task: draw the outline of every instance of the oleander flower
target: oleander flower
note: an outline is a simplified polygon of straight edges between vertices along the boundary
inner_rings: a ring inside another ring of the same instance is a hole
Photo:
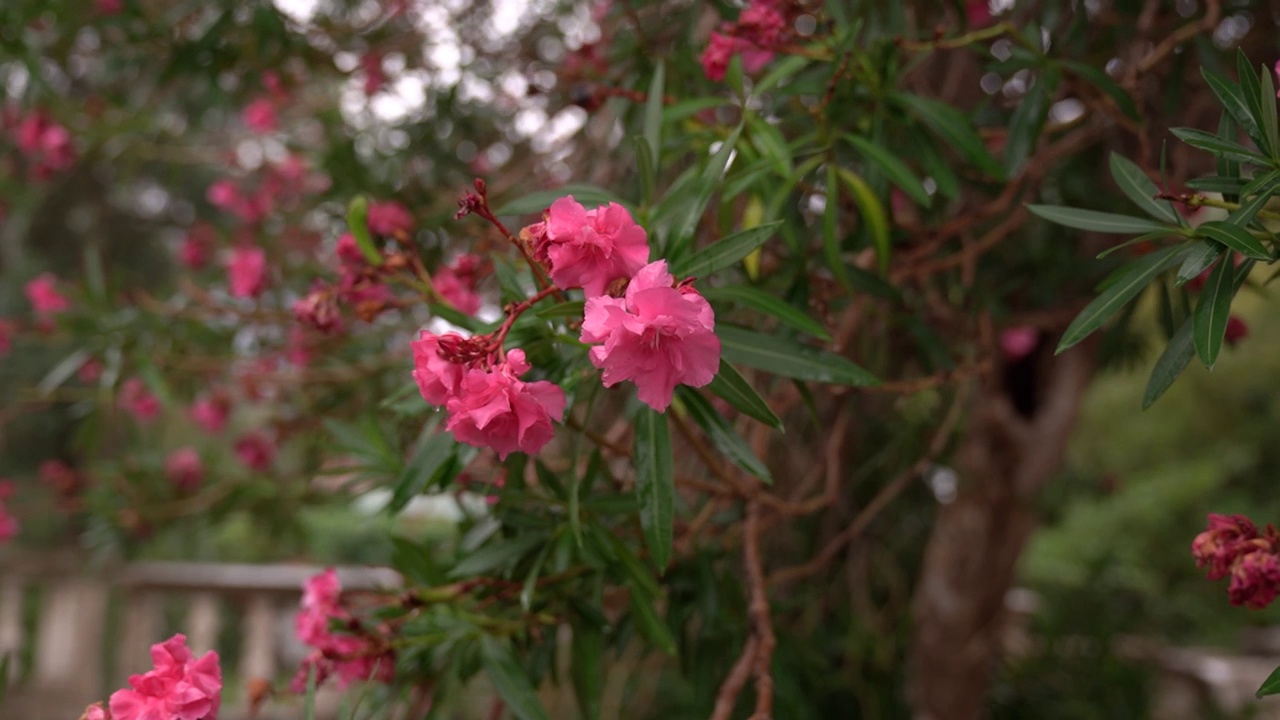
[[[249,246],[240,246],[233,250],[227,266],[230,291],[233,297],[256,298],[265,290],[267,283],[267,261],[265,251],[261,248]]]
[[[47,320],[70,309],[70,301],[58,290],[56,277],[51,273],[46,272],[29,281],[25,287],[25,294],[36,316],[42,320]]]
[[[185,635],[178,634],[163,643],[153,645],[150,651],[155,668],[147,673],[134,675],[129,678],[130,688],[118,690],[110,696],[109,707],[112,720],[216,720],[221,698],[222,681],[218,655],[211,651],[196,659],[187,647]]]
[[[166,478],[184,492],[196,489],[202,483],[204,476],[204,471],[201,459],[195,448],[187,446],[172,451],[167,457],[165,463],[165,470]]]
[[[535,255],[549,265],[551,279],[562,289],[582,287],[588,298],[604,294],[612,282],[633,276],[648,261],[649,249],[645,230],[636,223],[624,207],[615,203],[588,210],[570,195],[556,200],[549,209],[541,228],[530,233],[535,239]]]
[[[398,230],[409,234],[413,230],[414,220],[412,214],[401,204],[395,201],[371,202],[368,207],[367,224],[370,231],[377,235],[394,236]]]
[[[669,405],[678,384],[700,387],[710,383],[718,370],[721,347],[714,330],[714,313],[707,301],[690,286],[676,287],[664,259],[644,266],[631,281],[623,298],[601,296],[588,299],[580,338],[581,342],[598,344],[589,352],[590,361],[603,371],[603,383],[607,388],[628,379],[637,385],[639,400],[662,413]]]
[[[522,349],[513,349],[507,353],[505,360],[488,369],[469,369],[454,394],[448,398],[446,406],[449,416],[446,427],[458,441],[479,447],[490,447],[496,451],[501,460],[515,450],[535,455],[554,435],[552,419],[562,419],[566,401],[563,389],[548,381],[526,382],[518,379],[531,368]]]

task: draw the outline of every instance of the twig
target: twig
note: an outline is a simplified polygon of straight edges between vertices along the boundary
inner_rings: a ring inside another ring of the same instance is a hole
[[[756,692],[756,706],[751,720],[770,720],[772,716],[773,694],[773,682],[770,672],[771,660],[776,641],[771,621],[767,589],[759,546],[761,532],[760,515],[760,503],[758,497],[748,501],[745,524],[744,559],[750,592],[749,611],[752,622],[752,632],[758,643],[754,660],[754,673]]]
[[[758,642],[754,636],[749,636],[737,661],[720,687],[710,720],[726,720],[730,719],[738,697],[750,674],[758,649]]]

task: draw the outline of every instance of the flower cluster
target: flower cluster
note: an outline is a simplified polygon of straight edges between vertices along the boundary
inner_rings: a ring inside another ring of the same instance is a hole
[[[314,650],[303,662],[290,687],[295,692],[305,691],[309,675],[314,671],[317,685],[336,674],[342,686],[371,678],[383,682],[390,682],[394,674],[395,658],[383,632],[371,633],[351,615],[341,603],[341,586],[334,569],[329,569],[305,581],[301,608],[294,621],[298,637]],[[351,633],[336,633],[331,629],[336,625],[349,629]]]
[[[130,687],[113,692],[105,708],[99,703],[89,707],[83,716],[89,720],[216,720],[221,703],[222,679],[218,655],[213,650],[196,659],[187,646],[185,635],[177,634],[165,642],[151,646],[154,669],[143,674],[132,675],[128,680]]]
[[[1265,607],[1273,601],[1280,592],[1280,533],[1270,524],[1261,534],[1252,521],[1242,515],[1209,514],[1207,529],[1193,540],[1191,548],[1198,567],[1206,567],[1208,580],[1216,580],[1229,577],[1228,595],[1231,603],[1257,609]]]
[[[76,155],[71,134],[66,127],[60,125],[43,112],[35,111],[23,118],[18,123],[13,137],[20,153],[24,155],[29,165],[32,176],[38,180],[47,179],[56,173],[68,169],[75,163]]]
[[[547,265],[552,280],[562,289],[582,288],[588,298],[604,294],[613,282],[631,277],[647,262],[649,255],[646,233],[631,217],[625,208],[615,202],[589,211],[570,195],[555,201],[547,212],[544,222],[525,227],[521,235],[533,244],[535,258]]]
[[[70,302],[57,288],[57,279],[52,273],[43,273],[27,283],[25,287],[25,294],[38,321],[42,324],[49,324],[55,316],[65,312],[70,309]]]
[[[728,66],[734,55],[742,55],[743,69],[748,73],[756,73],[771,61],[775,53],[782,48],[788,38],[789,16],[794,13],[789,3],[782,0],[753,0],[749,6],[741,12],[737,21],[733,23],[724,23],[711,36],[701,58],[704,73],[708,79],[719,82],[724,79]]]
[[[165,460],[165,477],[180,490],[186,492],[194,491],[202,483],[204,475],[203,465],[200,456],[195,448],[187,446],[172,451]]]
[[[141,424],[147,424],[158,418],[162,409],[159,399],[148,390],[144,382],[138,378],[131,378],[122,383],[117,399],[117,404],[130,414]]]

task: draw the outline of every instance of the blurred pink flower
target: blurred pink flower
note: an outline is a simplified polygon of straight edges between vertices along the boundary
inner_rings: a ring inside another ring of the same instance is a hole
[[[130,378],[123,383],[118,395],[118,404],[139,422],[145,424],[154,421],[159,415],[161,411],[161,405],[159,399],[149,391],[141,379],[137,378]]]
[[[12,351],[12,340],[17,330],[16,324],[12,321],[0,317],[0,359]]]
[[[369,230],[374,234],[391,237],[395,235],[398,230],[409,234],[412,230],[414,223],[413,216],[405,206],[395,201],[371,202],[368,207],[367,222]]]
[[[27,116],[22,120],[17,129],[16,139],[19,149],[32,165],[33,174],[39,179],[46,178],[55,172],[69,168],[75,162],[75,153],[70,132],[63,126],[55,122],[42,112],[37,111]]]
[[[1029,355],[1036,347],[1039,341],[1039,330],[1032,326],[1018,326],[1004,329],[1000,334],[999,341],[1003,357],[1006,362],[1015,362]]]
[[[1254,609],[1261,609],[1270,604],[1280,593],[1280,561],[1274,552],[1266,549],[1258,549],[1241,556],[1231,569],[1231,577],[1228,589],[1229,600],[1233,605],[1244,606]]]
[[[275,131],[278,125],[276,108],[270,99],[260,98],[253,101],[242,110],[242,120],[249,129],[258,134],[268,134]]]
[[[199,397],[190,407],[189,414],[192,420],[205,431],[212,434],[220,434],[225,427],[230,411],[230,402],[223,393],[215,393]]]
[[[382,67],[382,54],[375,52],[368,52],[361,57],[360,66],[364,74],[364,91],[367,96],[375,95],[384,85],[387,79]]]
[[[269,469],[274,461],[277,448],[272,439],[262,431],[246,433],[239,438],[234,445],[234,450],[238,460],[249,469],[261,472]]]
[[[267,284],[267,265],[266,254],[261,248],[249,246],[240,246],[233,250],[227,266],[230,292],[235,297],[257,298],[265,289]]]
[[[124,8],[124,4],[123,0],[95,0],[95,5],[98,12],[104,15],[112,15],[121,13]]]
[[[102,362],[96,358],[90,358],[77,370],[77,376],[80,381],[86,384],[91,384],[97,382],[101,377],[104,368]]]
[[[1225,329],[1224,340],[1228,345],[1233,346],[1248,337],[1249,333],[1249,328],[1243,319],[1236,315],[1229,315]]]
[[[708,79],[717,82],[723,81],[732,57],[737,51],[738,45],[734,38],[718,32],[713,32],[710,37],[700,59],[704,74]]]
[[[446,406],[449,416],[446,427],[458,441],[478,447],[491,447],[502,460],[515,450],[535,455],[554,435],[552,419],[561,420],[565,407],[565,394],[559,386],[547,381],[525,382],[518,378],[530,369],[523,350],[513,349],[507,353],[506,359],[490,369],[471,369],[466,372],[456,393],[448,399]]]
[[[459,335],[453,333],[443,336],[438,336],[422,330],[418,339],[410,343],[415,366],[412,375],[424,400],[433,405],[443,406],[457,393],[467,369],[464,365],[452,361],[441,355],[441,337],[463,340]]]
[[[477,277],[481,261],[479,256],[469,253],[458,256],[452,263],[438,268],[432,277],[433,287],[443,298],[461,312],[471,316],[478,311],[481,305],[481,297],[476,293]]]
[[[134,675],[129,678],[131,688],[119,690],[111,695],[109,705],[112,720],[216,720],[221,698],[222,681],[218,655],[212,650],[196,660],[187,647],[185,635],[178,634],[163,643],[151,646],[154,669],[144,674]]]
[[[354,237],[351,233],[345,233],[338,238],[335,250],[338,258],[341,264],[348,265],[355,267],[362,267],[367,264],[367,260],[364,254],[359,247]]]
[[[340,603],[341,586],[333,567],[308,579],[304,584],[300,611],[295,618],[295,629],[299,638],[314,650],[302,663],[291,685],[291,690],[300,693],[305,691],[309,673],[315,672],[317,686],[336,672],[342,687],[371,677],[380,682],[390,682],[394,674],[394,656],[388,645],[379,637],[383,631],[380,627],[377,636],[371,636]],[[364,634],[335,634],[330,628],[335,623],[343,623]]]
[[[588,210],[570,195],[556,200],[547,212],[544,226],[531,232],[536,239],[535,255],[548,263],[552,280],[563,289],[582,287],[588,298],[604,294],[613,281],[631,277],[647,262],[649,254],[646,232],[633,219],[624,207],[615,203]]]
[[[604,343],[591,348],[589,356],[592,363],[603,370],[603,383],[607,388],[628,379],[637,385],[639,400],[662,413],[669,405],[678,384],[700,387],[710,383],[718,370],[721,350],[720,342],[714,332],[714,313],[708,302],[690,286],[674,287],[674,278],[667,270],[666,260],[660,260],[644,266],[629,283],[624,298],[598,296],[587,299],[580,340],[586,343]]]
[[[71,304],[66,297],[61,294],[57,287],[57,278],[52,274],[46,272],[29,281],[25,287],[25,294],[35,313],[39,318],[46,320],[69,309]]]
[[[20,530],[20,523],[7,509],[5,503],[15,493],[13,480],[5,479],[0,479],[0,543],[5,542],[17,536]]]
[[[1250,519],[1242,515],[1234,515],[1208,514],[1208,528],[1196,536],[1192,544],[1192,554],[1196,561],[1197,567],[1208,567],[1207,576],[1209,580],[1217,580],[1227,576],[1231,565],[1239,554],[1242,548],[1252,546],[1252,542],[1258,538],[1257,528]]]
[[[173,450],[167,457],[165,463],[165,470],[166,478],[181,490],[189,492],[197,488],[203,482],[204,472],[201,459],[195,448],[188,446]]]
[[[967,25],[972,28],[979,28],[987,25],[991,23],[992,19],[990,4],[989,0],[967,0],[965,8],[966,20]]]

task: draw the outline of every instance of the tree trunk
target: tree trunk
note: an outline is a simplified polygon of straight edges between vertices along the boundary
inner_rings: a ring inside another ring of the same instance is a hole
[[[1039,366],[1044,376],[1035,403],[1024,416],[1000,386],[987,387],[975,400],[971,424],[955,457],[962,485],[954,501],[941,507],[926,550],[920,582],[913,600],[914,631],[906,689],[918,720],[974,720],[985,715],[987,694],[1004,620],[1004,600],[1012,584],[1018,559],[1037,523],[1034,502],[1042,487],[1058,473],[1092,368],[1091,350],[1078,348]]]

